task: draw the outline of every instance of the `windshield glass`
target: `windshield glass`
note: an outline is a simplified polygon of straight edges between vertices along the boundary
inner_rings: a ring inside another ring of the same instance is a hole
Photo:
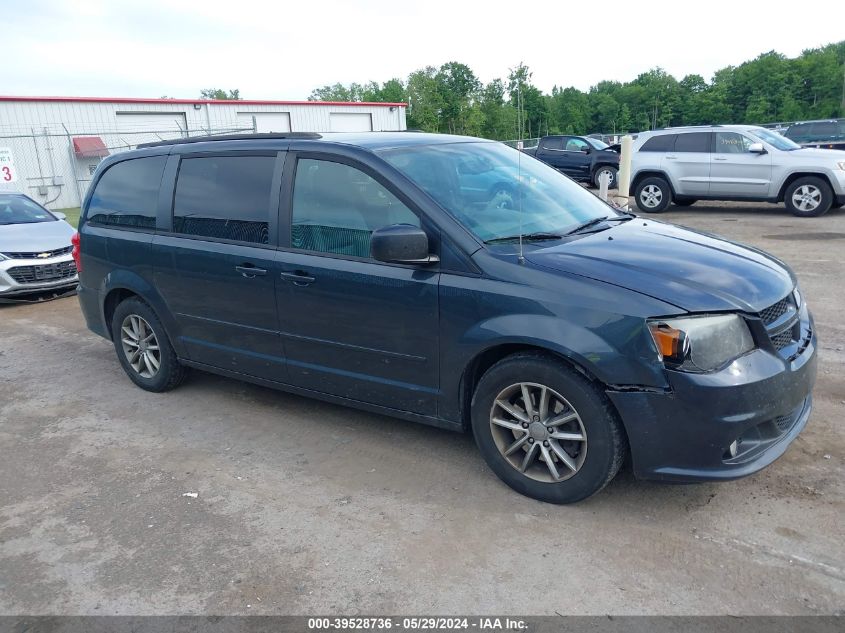
[[[491,142],[468,142],[408,147],[381,151],[383,158],[423,189],[462,224],[483,241],[487,241],[534,233],[561,233],[588,220],[616,215],[609,206],[580,186],[545,164],[501,143]]]
[[[785,151],[799,149],[802,147],[793,141],[775,132],[764,129],[753,129],[748,132],[759,139],[766,142],[771,145],[780,150]]]
[[[593,147],[600,150],[608,148],[609,146],[608,144],[598,139],[590,137],[584,137]]]
[[[34,223],[39,222],[54,221],[57,219],[45,209],[33,201],[23,197],[17,196],[4,195],[0,194],[0,225]]]

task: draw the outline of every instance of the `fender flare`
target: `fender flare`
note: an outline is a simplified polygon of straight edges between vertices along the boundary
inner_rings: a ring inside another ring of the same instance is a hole
[[[138,296],[152,308],[163,324],[171,344],[179,357],[185,357],[178,335],[178,324],[157,289],[137,272],[122,268],[113,270],[103,277],[99,290],[99,314],[106,331],[111,338],[111,324],[106,321],[106,302],[109,295],[115,291],[127,291]]]

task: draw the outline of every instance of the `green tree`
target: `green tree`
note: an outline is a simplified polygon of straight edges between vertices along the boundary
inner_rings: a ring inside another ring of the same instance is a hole
[[[436,77],[438,70],[431,65],[423,69],[415,71],[409,76],[407,86],[408,99],[407,122],[408,128],[434,132],[440,130],[440,119],[443,107],[442,94]]]
[[[329,85],[313,90],[309,100],[406,102],[408,127],[422,130],[472,134],[502,140],[537,136],[549,133],[627,132],[667,126],[725,123],[759,123],[845,116],[845,41],[803,51],[801,55],[791,59],[772,50],[749,61],[717,70],[709,81],[697,74],[686,75],[679,81],[659,67],[648,70],[629,82],[600,81],[587,90],[555,86],[548,96],[532,85],[531,69],[521,62],[502,80],[498,78],[483,86],[469,66],[452,60],[438,68],[430,66],[412,72],[405,81],[396,77],[382,84],[375,82]],[[203,98],[239,98],[238,91],[203,90]]]
[[[200,99],[205,100],[241,100],[240,94],[238,89],[230,90],[228,92],[222,89],[202,89],[201,92]]]
[[[434,77],[441,97],[440,123],[439,127],[441,131],[454,134],[462,134],[466,132],[466,113],[473,104],[473,100],[481,85],[473,72],[467,65],[452,61],[442,65]]]

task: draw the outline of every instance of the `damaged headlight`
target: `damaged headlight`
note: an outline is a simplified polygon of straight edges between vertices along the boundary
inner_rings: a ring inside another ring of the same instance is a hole
[[[737,314],[659,319],[648,321],[649,329],[657,350],[659,359],[670,368],[696,372],[704,372],[718,369],[734,359],[754,349],[755,345],[745,320]]]

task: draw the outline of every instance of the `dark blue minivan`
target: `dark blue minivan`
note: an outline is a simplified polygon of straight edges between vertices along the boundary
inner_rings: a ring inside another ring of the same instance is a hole
[[[558,504],[581,500],[606,486],[629,455],[637,477],[672,481],[728,480],[751,474],[776,460],[804,427],[810,414],[817,342],[812,319],[789,267],[762,251],[616,210],[545,164],[500,143],[473,138],[415,133],[256,135],[194,139],[150,145],[103,160],[85,200],[74,252],[80,274],[79,300],[90,330],[111,340],[126,374],[141,388],[158,392],[174,388],[189,367],[457,431],[471,430],[487,463],[504,482],[525,495]]]

